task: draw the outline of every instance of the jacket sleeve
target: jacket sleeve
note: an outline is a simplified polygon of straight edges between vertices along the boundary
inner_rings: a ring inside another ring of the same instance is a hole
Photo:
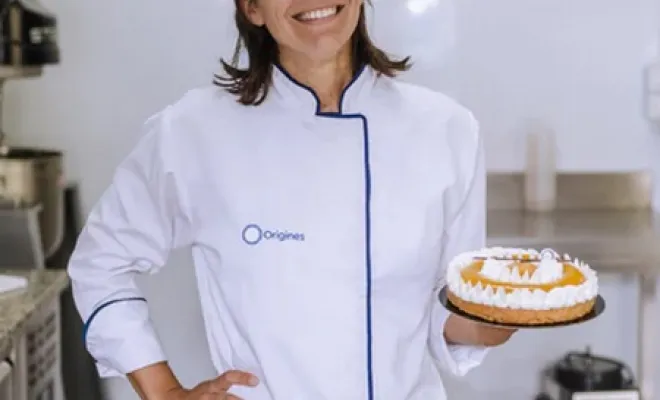
[[[485,246],[486,238],[486,180],[485,161],[482,141],[479,134],[477,121],[469,113],[469,118],[462,118],[459,122],[454,122],[456,131],[461,133],[462,139],[454,139],[465,141],[466,136],[470,138],[470,146],[462,145],[463,160],[459,158],[457,168],[467,179],[458,179],[458,192],[452,195],[454,199],[448,199],[448,203],[458,204],[457,211],[453,211],[443,237],[443,251],[440,272],[440,278],[436,287],[438,292],[444,285],[444,275],[447,265],[451,259],[462,252],[478,250]],[[429,340],[431,353],[443,368],[457,376],[462,376],[475,367],[481,364],[488,351],[486,347],[452,345],[448,345],[444,337],[444,326],[450,313],[437,301],[437,292],[433,299]]]
[[[136,285],[135,279],[138,274],[153,273],[164,265],[171,249],[190,243],[190,220],[187,216],[185,198],[178,189],[171,161],[167,162],[167,122],[163,111],[146,122],[143,135],[135,148],[117,169],[111,184],[94,207],[78,240],[68,266],[76,306],[85,323],[83,339],[88,350],[95,360],[102,377],[120,376],[166,359],[149,317],[147,302]]]

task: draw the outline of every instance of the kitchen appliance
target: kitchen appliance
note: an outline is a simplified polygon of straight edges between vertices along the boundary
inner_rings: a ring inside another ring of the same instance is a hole
[[[2,130],[2,119],[0,115],[0,207],[5,211],[0,214],[8,222],[13,222],[17,233],[23,235],[29,232],[31,237],[21,236],[21,242],[30,243],[35,239],[29,216],[31,210],[38,209],[39,232],[42,252],[39,256],[48,257],[56,251],[61,242],[63,218],[62,156],[60,152],[52,150],[10,147]],[[7,80],[40,76],[44,65],[58,64],[60,60],[60,54],[57,42],[57,18],[36,0],[0,0],[0,113],[1,111],[2,90]],[[7,225],[2,233],[6,242],[17,241],[7,239],[9,235]],[[20,216],[9,216],[8,210],[15,210]],[[21,227],[15,225],[20,220],[26,224]]]
[[[631,369],[620,361],[592,354],[589,348],[584,352],[571,352],[567,354],[544,373],[543,380],[543,391],[536,400],[640,400],[640,393],[635,383]]]
[[[63,231],[64,205],[63,168],[63,154],[57,151],[10,147],[5,155],[0,155],[0,208],[11,208],[28,209],[39,206],[39,226],[41,245],[44,257],[48,258],[58,249],[61,243]]]
[[[57,21],[54,15],[36,0],[0,0],[0,12],[1,42],[0,65],[16,68],[33,67],[60,63],[60,54],[57,42]],[[8,72],[12,68],[6,68]]]
[[[0,267],[25,268],[43,266],[43,260],[53,254],[61,244],[63,228],[63,200],[62,171],[63,157],[60,151],[34,148],[12,148],[7,142],[0,115],[0,228],[0,246],[7,250],[4,256],[0,255]],[[7,80],[41,76],[44,66],[60,63],[60,55],[57,39],[57,18],[36,0],[0,0],[0,113],[3,88]],[[23,257],[16,254],[16,250],[32,250],[34,257]],[[28,264],[14,264],[17,258],[32,262]],[[38,233],[34,229],[35,215],[38,223]],[[9,245],[15,245],[12,252]],[[2,257],[12,259],[3,261]],[[41,249],[37,250],[36,241]]]
[[[13,269],[32,268],[43,268],[45,260],[42,248],[42,243],[39,225],[40,206],[25,208],[4,208],[0,207],[0,269],[5,268]]]
[[[13,147],[8,143],[6,134],[2,129],[2,119],[0,115],[0,268],[23,269],[44,268],[48,258],[56,253],[62,241],[64,220],[63,154],[58,150],[24,147]],[[60,53],[57,38],[57,18],[37,0],[0,0],[0,113],[3,90],[8,80],[38,77],[42,75],[44,66],[60,63]],[[28,322],[24,360],[20,364],[26,368],[23,385],[13,387],[13,396],[6,399],[27,400],[64,400],[61,374],[61,363],[56,362],[60,357],[61,348],[60,337],[60,305],[56,303]]]

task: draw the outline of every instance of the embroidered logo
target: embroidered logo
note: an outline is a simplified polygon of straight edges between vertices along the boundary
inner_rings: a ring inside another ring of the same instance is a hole
[[[265,240],[270,241],[284,242],[287,241],[298,241],[300,242],[305,241],[305,234],[298,232],[293,232],[286,230],[278,230],[264,229],[256,224],[249,224],[242,230],[242,238],[245,243],[249,245],[256,245]]]

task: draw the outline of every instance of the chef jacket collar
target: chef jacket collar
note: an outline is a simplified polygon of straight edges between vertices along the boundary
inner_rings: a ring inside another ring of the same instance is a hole
[[[272,88],[276,97],[288,107],[299,111],[303,114],[311,117],[316,116],[335,116],[340,115],[355,114],[361,112],[360,102],[370,91],[373,87],[376,76],[372,69],[366,66],[361,67],[353,78],[345,88],[340,98],[339,113],[325,113],[320,111],[320,102],[315,92],[309,87],[301,83],[294,78],[279,64],[275,64],[275,68],[273,68],[273,83]]]

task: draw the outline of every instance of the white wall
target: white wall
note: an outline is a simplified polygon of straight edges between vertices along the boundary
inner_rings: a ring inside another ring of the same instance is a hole
[[[532,2],[520,0],[477,1],[463,0],[457,3],[457,45],[453,60],[440,71],[409,77],[452,92],[473,109],[480,118],[487,140],[490,169],[513,170],[522,168],[521,125],[527,117],[545,117],[557,130],[560,142],[560,168],[568,170],[630,170],[655,166],[660,171],[660,140],[652,137],[641,111],[641,69],[657,52],[658,13],[652,0],[541,0]],[[62,65],[50,68],[43,78],[27,82],[12,82],[8,85],[4,128],[16,143],[59,147],[67,151],[66,167],[70,179],[81,181],[84,207],[87,211],[108,183],[115,165],[134,143],[139,126],[148,115],[181,95],[188,88],[209,82],[218,56],[230,50],[226,0],[157,0],[97,2],[78,0],[49,0],[61,20]],[[540,367],[567,351],[591,344],[595,351],[635,364],[634,317],[636,294],[634,283],[606,276],[603,291],[609,302],[604,317],[585,326],[553,332],[524,332],[488,359],[482,368],[462,381],[449,381],[453,399],[531,399]],[[212,376],[189,259],[178,254],[162,274],[150,278],[146,285],[155,320],[176,371],[186,384]],[[124,381],[109,382],[112,399],[125,400],[132,398]]]

